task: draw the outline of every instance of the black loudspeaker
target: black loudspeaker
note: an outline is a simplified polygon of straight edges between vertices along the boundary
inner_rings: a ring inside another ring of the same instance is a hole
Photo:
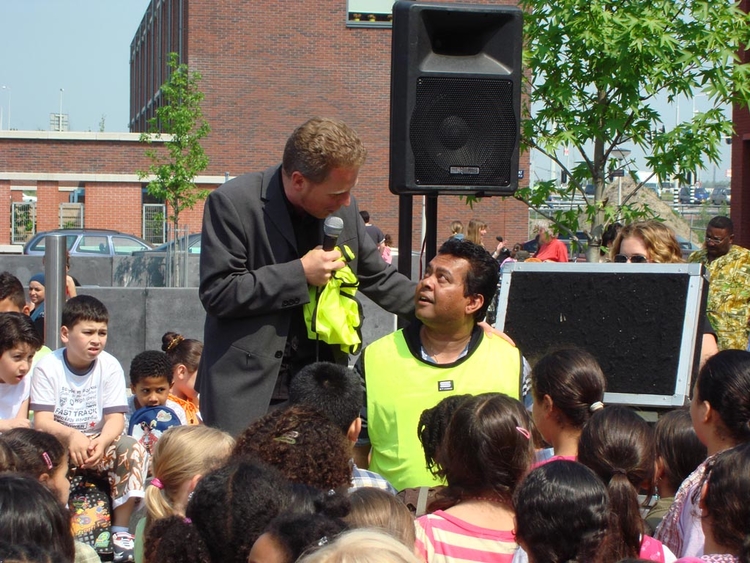
[[[394,3],[392,49],[390,188],[394,194],[419,195],[513,195],[518,184],[523,16],[520,9],[512,6],[490,5],[430,4],[400,0]]]

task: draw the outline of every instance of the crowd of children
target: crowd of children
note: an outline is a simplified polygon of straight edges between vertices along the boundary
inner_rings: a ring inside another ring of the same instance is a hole
[[[611,562],[636,560],[691,563],[703,561],[750,562],[750,351],[726,350],[706,360],[695,381],[690,408],[665,412],[654,426],[629,407],[603,404],[606,380],[594,357],[578,349],[559,349],[538,360],[531,371],[527,405],[502,393],[450,396],[423,414],[414,430],[424,448],[425,466],[442,482],[397,492],[384,478],[355,463],[355,443],[360,432],[364,390],[356,370],[320,362],[304,368],[290,383],[289,402],[256,421],[237,437],[201,424],[194,385],[202,344],[172,331],[165,334],[160,349],[139,353],[129,365],[130,395],[121,363],[106,352],[108,311],[100,301],[84,294],[69,299],[62,310],[61,338],[65,347],[37,358],[42,344],[11,276],[0,274],[0,477],[0,561],[49,561],[93,563],[106,555],[137,563],[450,562]],[[104,478],[112,509],[107,549],[73,534],[71,479]]]

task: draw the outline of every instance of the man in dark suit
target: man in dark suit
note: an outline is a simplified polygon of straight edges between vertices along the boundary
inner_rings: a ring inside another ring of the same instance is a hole
[[[342,122],[315,117],[296,129],[286,143],[282,165],[233,179],[214,191],[206,201],[203,223],[199,294],[206,312],[204,344],[197,385],[200,392],[201,412],[205,422],[236,435],[252,421],[266,413],[269,407],[288,399],[288,383],[297,371],[314,360],[345,361],[336,349],[308,338],[302,307],[309,299],[308,286],[325,286],[333,271],[344,266],[339,250],[323,251],[323,220],[331,214],[342,218],[345,226],[337,242],[352,249],[355,256],[348,264],[357,275],[361,291],[386,310],[404,316],[412,315],[415,283],[385,264],[359,216],[356,202],[351,194],[367,153],[356,133]]]

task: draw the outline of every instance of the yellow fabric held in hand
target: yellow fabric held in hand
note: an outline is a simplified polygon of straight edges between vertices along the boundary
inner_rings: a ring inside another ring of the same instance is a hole
[[[303,306],[304,316],[308,332],[308,337],[313,340],[319,340],[331,345],[339,345],[344,353],[355,354],[359,352],[362,342],[361,334],[362,314],[360,305],[355,297],[359,283],[357,278],[348,265],[332,273],[331,278],[325,286],[320,287],[310,286],[309,291],[310,302]],[[342,260],[349,263],[355,256],[347,245],[340,249],[342,253]]]

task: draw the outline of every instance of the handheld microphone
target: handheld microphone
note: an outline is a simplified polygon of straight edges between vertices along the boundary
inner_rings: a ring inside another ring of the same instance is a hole
[[[325,220],[323,228],[324,232],[323,249],[325,251],[330,251],[334,249],[338,238],[343,230],[344,226],[343,218],[333,216],[329,216]]]

